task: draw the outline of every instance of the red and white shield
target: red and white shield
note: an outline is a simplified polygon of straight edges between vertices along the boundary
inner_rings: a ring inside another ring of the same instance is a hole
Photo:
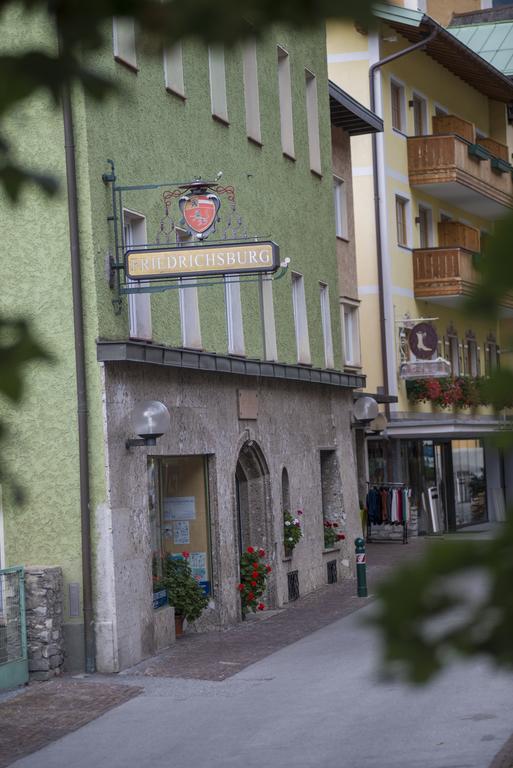
[[[181,198],[179,202],[182,214],[189,229],[199,234],[207,232],[214,224],[220,204],[219,198],[213,194],[197,194],[193,195],[186,195]]]

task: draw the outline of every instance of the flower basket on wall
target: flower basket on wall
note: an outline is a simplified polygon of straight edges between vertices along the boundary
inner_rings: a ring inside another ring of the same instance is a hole
[[[479,406],[489,404],[484,385],[485,379],[481,377],[445,377],[437,378],[406,380],[406,390],[409,401],[414,404],[419,403],[431,403],[442,408],[475,408]]]
[[[292,556],[293,551],[295,547],[301,539],[303,534],[299,517],[302,515],[302,511],[298,510],[295,518],[288,511],[284,511],[283,515],[284,523],[284,530],[283,534],[285,555],[288,557]]]
[[[241,556],[240,565],[240,572],[241,578],[238,587],[240,593],[243,616],[249,612],[264,611],[265,605],[260,599],[266,590],[268,576],[271,571],[271,566],[263,561],[265,557],[265,550],[261,548],[259,549],[249,546]]]

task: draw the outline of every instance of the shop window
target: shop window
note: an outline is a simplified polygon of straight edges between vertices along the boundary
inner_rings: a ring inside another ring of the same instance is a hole
[[[244,96],[245,100],[246,130],[247,136],[258,143],[261,143],[261,132],[257,59],[257,44],[255,38],[250,38],[244,42],[242,51],[243,65]]]
[[[405,134],[405,92],[404,87],[395,80],[391,80],[390,86],[391,100],[392,128]]]
[[[260,283],[260,303],[263,329],[264,355],[264,360],[274,361],[278,359],[275,321],[273,292],[273,282],[271,279],[261,278]]]
[[[334,368],[334,357],[330,305],[329,288],[327,284],[321,282],[319,283],[320,289],[321,316],[323,335],[325,364],[326,368]]]
[[[294,159],[294,147],[293,124],[292,101],[291,76],[289,54],[283,47],[277,45],[278,75],[279,107],[280,111],[280,125],[282,149],[284,154]]]
[[[488,376],[492,375],[499,366],[500,362],[500,350],[495,335],[491,333],[487,337],[485,344],[485,374]]]
[[[341,479],[339,461],[335,450],[320,450],[320,457],[321,487],[321,497],[323,524],[326,520],[332,523],[336,523],[339,528],[342,528],[343,505]]]
[[[208,50],[211,103],[211,107],[212,115],[223,122],[228,123],[226,83],[225,62],[224,48],[219,45],[214,46],[210,46]]]
[[[147,341],[152,341],[152,326],[150,294],[144,293],[128,294],[129,334],[130,338]],[[146,220],[143,215],[123,209],[123,237],[125,250],[136,246],[146,246],[147,241]],[[144,287],[148,283],[136,282],[140,287]]]
[[[465,336],[464,349],[463,348],[464,366],[464,373],[469,376],[476,377],[480,375],[480,352],[475,335],[472,331],[468,331]]]
[[[165,86],[167,90],[184,98],[185,92],[183,66],[183,55],[181,42],[176,44],[164,50],[164,66]]]
[[[341,306],[341,316],[343,328],[343,355],[345,365],[359,367],[361,363],[358,306],[357,304],[343,303]]]
[[[333,180],[333,188],[336,230],[336,236],[348,240],[348,226],[347,203],[346,185],[344,181],[334,175]]]
[[[163,558],[181,557],[183,551],[188,551],[192,574],[207,594],[212,594],[212,573],[210,543],[210,530],[207,487],[207,458],[200,455],[175,457],[150,457],[148,467],[149,491],[149,512],[153,551],[158,563],[160,553]]]
[[[308,70],[305,70],[306,108],[310,169],[320,175],[321,171],[320,139],[319,134],[318,100],[316,76]]]
[[[299,364],[311,364],[311,357],[307,313],[303,274],[292,272],[292,293],[293,307],[297,352],[297,359]]]
[[[237,276],[227,276],[224,281],[225,289],[225,299],[227,326],[228,346],[228,353],[236,355],[245,356],[245,351],[244,334],[242,312],[240,286],[240,282]]]
[[[395,197],[397,242],[399,246],[408,247],[409,243],[408,232],[408,226],[407,219],[409,207],[409,201],[401,196],[397,195]]]
[[[125,17],[114,17],[113,22],[113,50],[115,60],[127,66],[133,70],[137,71],[136,38],[136,33],[135,22],[133,18]]]

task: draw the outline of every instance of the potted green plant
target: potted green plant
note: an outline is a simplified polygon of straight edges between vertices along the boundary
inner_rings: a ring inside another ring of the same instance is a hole
[[[337,545],[337,543],[345,539],[345,534],[338,531],[339,525],[338,523],[333,521],[325,520],[324,523],[324,545],[325,549],[330,549]]]
[[[169,604],[175,607],[175,614],[176,636],[183,635],[183,622],[185,618],[189,623],[198,619],[208,603],[208,598],[192,575],[190,565],[188,561],[189,553],[184,551],[180,556],[168,557],[163,564],[163,571],[162,582],[167,590]]]
[[[259,549],[249,546],[241,556],[240,565],[240,574],[241,578],[238,587],[240,593],[243,616],[249,612],[263,611],[265,608],[265,604],[259,600],[266,590],[268,576],[272,569],[270,565],[263,562],[263,558],[265,558],[265,550],[261,548]]]
[[[163,559],[162,554],[154,553],[152,563],[152,577],[153,599],[153,608],[156,609],[160,608],[168,604],[168,599],[166,586],[163,580]]]
[[[303,536],[299,516],[302,515],[302,511],[298,510],[295,517],[292,516],[289,511],[285,510],[283,514],[284,526],[283,536],[285,555],[288,557],[292,555],[293,550]]]

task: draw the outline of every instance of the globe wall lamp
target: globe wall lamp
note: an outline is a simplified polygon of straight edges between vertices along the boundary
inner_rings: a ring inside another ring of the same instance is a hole
[[[368,396],[364,396],[358,398],[355,402],[353,408],[353,414],[354,418],[357,423],[355,426],[360,427],[371,423],[378,416],[379,410],[377,401],[372,397]]]
[[[157,439],[170,430],[170,415],[168,409],[162,402],[152,400],[150,401],[145,401],[136,405],[132,414],[132,424],[134,432],[140,437],[127,439],[125,444],[127,449],[138,446],[155,446]]]

